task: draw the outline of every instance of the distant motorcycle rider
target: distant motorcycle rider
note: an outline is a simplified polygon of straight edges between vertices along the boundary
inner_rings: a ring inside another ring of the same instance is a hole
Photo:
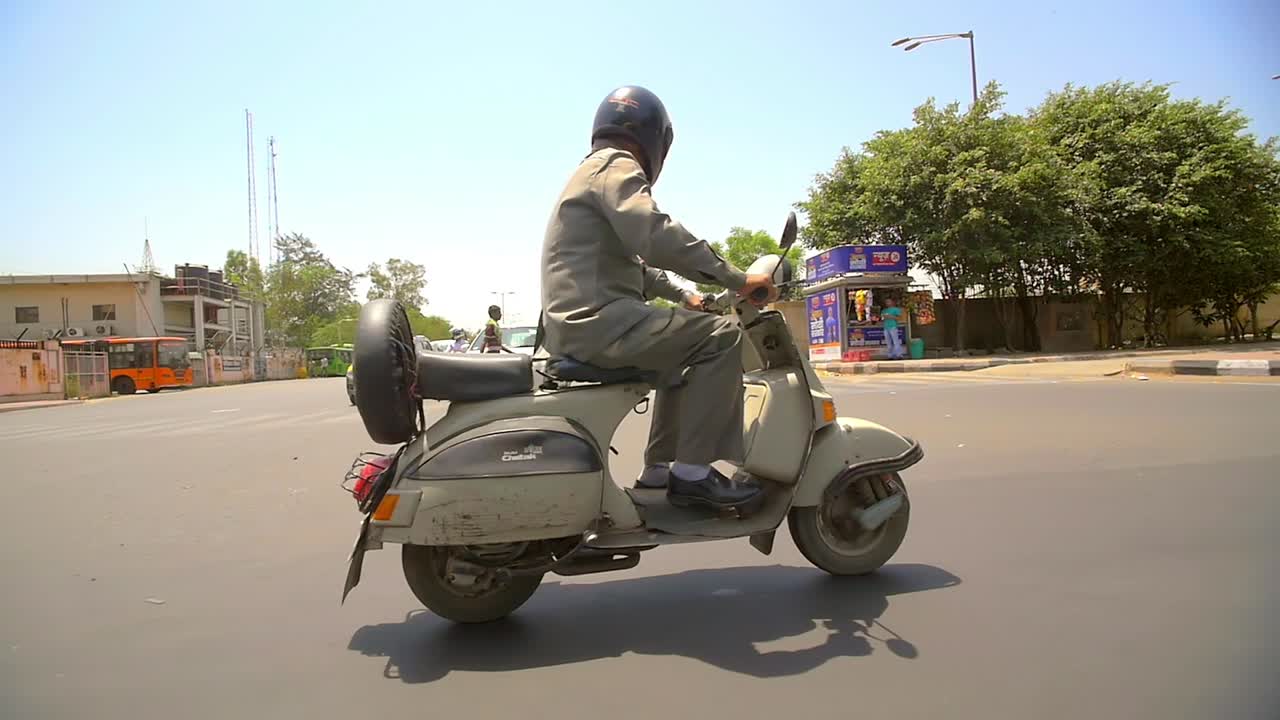
[[[464,330],[460,328],[454,328],[451,333],[452,337],[452,343],[449,348],[449,352],[458,353],[466,353],[469,343]]]

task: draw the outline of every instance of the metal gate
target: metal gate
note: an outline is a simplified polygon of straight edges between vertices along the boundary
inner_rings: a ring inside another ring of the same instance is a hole
[[[64,385],[67,398],[89,398],[108,397],[111,392],[107,352],[76,352],[74,353],[63,353],[64,365]]]

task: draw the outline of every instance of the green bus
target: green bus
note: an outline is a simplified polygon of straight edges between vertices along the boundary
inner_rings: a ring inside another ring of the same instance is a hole
[[[353,361],[353,344],[307,348],[304,350],[308,377],[334,377],[345,376],[348,368]]]

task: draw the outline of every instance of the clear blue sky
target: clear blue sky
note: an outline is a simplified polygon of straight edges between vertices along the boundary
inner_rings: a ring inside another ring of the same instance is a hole
[[[1065,83],[1094,84],[1112,79],[1170,81],[1179,97],[1227,98],[1252,118],[1259,136],[1280,135],[1280,18],[1277,2],[1054,3],[902,2],[876,4],[847,2],[454,3],[172,2],[77,3],[7,0],[0,11],[0,273],[110,273],[141,259],[144,215],[159,265],[190,261],[220,267],[227,249],[247,246],[243,109],[255,112],[260,194],[265,187],[266,138],[278,137],[281,226],[311,236],[337,263],[361,270],[370,261],[399,256],[427,266],[429,309],[467,326],[479,325],[491,290],[515,290],[508,313],[536,319],[539,247],[551,204],[587,146],[590,119],[598,101],[616,84],[642,83],[663,96],[676,124],[676,143],[654,195],[665,209],[702,236],[717,240],[736,224],[776,232],[792,202],[803,198],[814,174],[829,168],[841,146],[860,144],[876,130],[906,125],[913,107],[928,97],[968,102],[968,46],[962,41],[933,44],[907,54],[888,45],[899,36],[975,30],[979,81],[998,80],[1008,92],[1008,110],[1022,111]],[[259,197],[261,235],[266,236],[265,197]]]

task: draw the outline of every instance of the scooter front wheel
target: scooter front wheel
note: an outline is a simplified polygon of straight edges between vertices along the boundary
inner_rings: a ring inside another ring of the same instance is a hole
[[[506,617],[523,605],[534,593],[542,581],[542,575],[507,575],[466,563],[452,554],[449,548],[406,544],[402,546],[402,567],[406,581],[414,595],[433,613],[452,622],[469,624],[491,622]]]
[[[861,575],[870,573],[887,563],[901,545],[907,531],[910,510],[905,487],[896,472],[854,479],[833,497],[825,497],[819,506],[793,508],[787,518],[791,536],[804,557],[817,567],[833,575]],[[859,521],[859,513],[896,494],[902,495],[901,504],[891,516],[872,529],[866,529]]]

